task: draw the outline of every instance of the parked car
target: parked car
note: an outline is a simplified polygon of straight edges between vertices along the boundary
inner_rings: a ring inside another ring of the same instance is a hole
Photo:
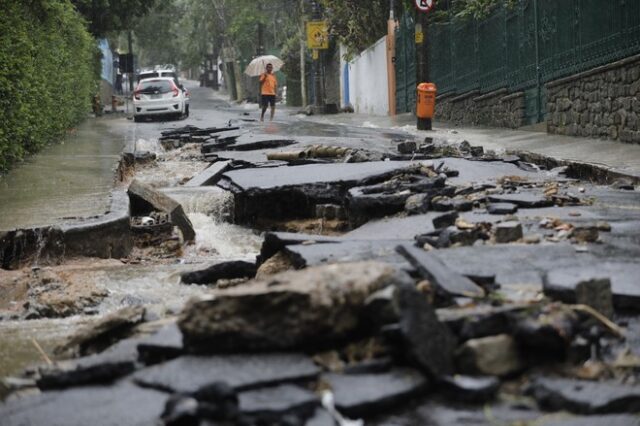
[[[189,116],[189,99],[188,92],[177,85],[173,78],[169,77],[159,77],[157,78],[144,79],[139,82],[133,94],[134,115],[134,121],[139,122],[144,117],[148,116],[171,115],[176,117]]]

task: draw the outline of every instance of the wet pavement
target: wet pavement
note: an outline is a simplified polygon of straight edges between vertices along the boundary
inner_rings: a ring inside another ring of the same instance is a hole
[[[638,259],[640,252],[640,194],[629,181],[600,185],[576,179],[567,168],[550,169],[527,158],[479,148],[481,138],[460,145],[462,133],[440,132],[431,144],[397,122],[394,129],[380,130],[385,121],[353,116],[306,117],[281,107],[273,123],[259,123],[256,105],[229,105],[220,95],[192,86],[191,117],[175,121],[133,123],[122,118],[115,127],[134,155],[121,172],[123,188],[136,178],[136,195],[129,191],[133,250],[118,259],[65,259],[60,263],[0,272],[0,375],[11,375],[4,387],[16,391],[0,408],[3,424],[128,424],[357,425],[347,417],[378,425],[523,424],[562,425],[640,425],[640,351]],[[52,359],[72,358],[20,371],[43,356],[37,345]],[[182,227],[182,233],[155,220],[162,211]],[[188,228],[196,232],[194,244],[182,244]],[[39,251],[35,261],[46,259]]]

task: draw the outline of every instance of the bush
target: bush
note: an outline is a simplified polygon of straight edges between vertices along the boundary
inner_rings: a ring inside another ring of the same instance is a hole
[[[98,49],[95,40],[87,31],[83,20],[68,0],[0,0],[3,12],[0,16],[0,145],[0,172],[5,172],[10,165],[39,150],[46,145],[63,137],[66,131],[83,119],[89,110],[92,96],[97,90],[96,62]]]

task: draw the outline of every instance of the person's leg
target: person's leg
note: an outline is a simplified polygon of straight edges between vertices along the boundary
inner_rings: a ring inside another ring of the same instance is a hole
[[[275,100],[275,96],[273,96],[273,98],[271,100],[270,117],[270,121],[274,121],[273,120],[275,113],[276,104]]]
[[[264,101],[264,96],[262,101],[261,108],[261,116],[260,121],[264,121],[264,116],[268,106],[268,103]]]

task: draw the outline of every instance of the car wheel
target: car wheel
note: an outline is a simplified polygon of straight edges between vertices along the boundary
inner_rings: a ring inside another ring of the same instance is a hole
[[[187,117],[188,118],[190,113],[189,109],[189,105],[186,105],[185,110],[185,117]]]

